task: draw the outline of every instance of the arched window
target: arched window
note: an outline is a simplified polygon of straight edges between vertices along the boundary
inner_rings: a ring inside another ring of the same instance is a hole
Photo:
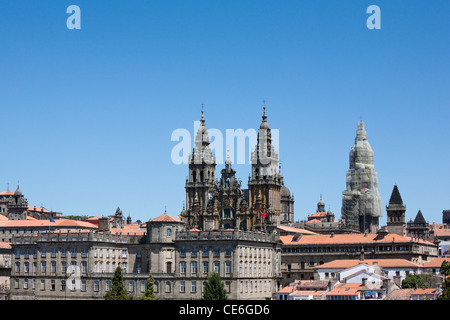
[[[167,228],[166,232],[166,236],[171,236],[171,228]]]

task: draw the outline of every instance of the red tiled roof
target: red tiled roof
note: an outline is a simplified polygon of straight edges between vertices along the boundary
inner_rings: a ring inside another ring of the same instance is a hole
[[[11,248],[11,244],[8,242],[0,242],[0,248],[5,248],[9,249]]]
[[[436,290],[436,288],[428,288],[422,289],[424,288],[419,288],[410,294],[413,295],[423,295],[438,294]]]
[[[0,196],[5,195],[14,195],[14,192],[9,190],[7,190],[5,191],[0,193]]]
[[[328,214],[325,212],[315,212],[315,213],[308,216],[308,218],[311,217],[324,217]]]
[[[288,232],[295,233],[308,234],[312,235],[317,233],[304,229],[292,227],[280,225],[281,226],[277,226],[277,228],[283,231]]]
[[[408,260],[404,259],[367,259],[363,260],[355,259],[338,259],[312,268],[317,269],[345,269],[353,267],[360,264],[374,265],[376,262],[380,266],[384,268],[405,267],[409,267],[416,268],[421,267],[420,265]]]
[[[151,220],[149,221],[152,222],[175,222],[182,223],[182,221],[171,216],[167,214],[164,214]]]
[[[32,220],[14,220],[0,221],[0,227],[10,228],[17,227],[56,227],[61,228],[68,227],[66,228],[74,227],[81,228],[79,227],[95,229],[98,227],[96,225],[88,222],[69,219],[58,219],[54,221],[56,222],[51,222],[47,219],[43,220],[34,219]]]
[[[359,295],[359,291],[361,288],[362,284],[360,283],[349,283],[343,284],[345,283],[340,283],[335,286],[333,290],[332,290],[326,295],[339,296],[352,296]]]
[[[443,262],[445,261],[450,262],[450,258],[436,258],[428,262],[425,262],[424,265],[425,268],[440,268]]]
[[[322,221],[318,219],[312,219],[306,222],[307,223],[322,223]]]
[[[416,289],[394,289],[386,298],[386,300],[410,300],[411,298],[411,293]]]
[[[333,235],[321,234],[315,235],[304,235],[293,242],[293,235],[281,236],[279,237],[284,245],[309,244],[341,244],[364,243],[389,243],[394,242],[398,243],[405,242],[409,242],[413,241],[412,237],[407,237],[396,234],[388,234],[383,238],[378,240],[378,234],[337,234]],[[431,242],[426,241],[422,240],[415,239],[414,238],[414,242],[418,242],[433,245]]]

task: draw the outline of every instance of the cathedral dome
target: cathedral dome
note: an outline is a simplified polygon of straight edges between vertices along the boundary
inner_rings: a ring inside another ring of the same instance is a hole
[[[290,195],[290,191],[287,187],[283,185],[281,188],[280,193],[281,196],[284,197],[289,197]]]

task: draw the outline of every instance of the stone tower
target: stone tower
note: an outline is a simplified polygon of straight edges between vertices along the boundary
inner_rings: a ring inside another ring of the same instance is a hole
[[[349,168],[346,175],[346,189],[342,195],[342,205],[341,214],[348,229],[365,233],[376,233],[379,225],[379,218],[382,217],[382,206],[381,197],[378,188],[378,176],[374,169],[374,153],[368,141],[364,123],[363,121],[357,123],[357,132],[354,145],[351,149],[349,156]]]
[[[398,189],[397,185],[394,186],[389,202],[389,204],[386,208],[387,216],[387,226],[389,233],[392,233],[404,236],[406,235],[406,225],[405,218],[406,206],[404,206],[401,196]]]
[[[187,178],[185,187],[186,191],[186,207],[184,219],[187,228],[197,228],[203,230],[210,230],[218,228],[216,222],[218,217],[214,216],[214,212],[208,215],[207,208],[212,197],[212,193],[215,187],[215,170],[216,160],[209,146],[210,142],[205,124],[204,114],[202,109],[200,124],[196,136],[193,151],[189,158],[189,177]]]
[[[15,192],[7,206],[8,215],[8,219],[11,220],[26,220],[27,218],[28,207],[28,203],[27,199],[25,199],[18,185],[17,188]]]
[[[249,196],[249,202],[252,216],[251,227],[255,229],[264,229],[280,225],[280,213],[281,189],[283,185],[283,177],[279,173],[278,168],[278,154],[273,148],[271,130],[268,124],[264,106],[264,111],[261,124],[258,132],[256,149],[251,153],[252,173],[248,180]]]
[[[225,163],[225,168],[221,170],[221,177],[214,193],[214,204],[215,210],[219,215],[219,229],[225,229],[236,228],[245,230],[247,228],[249,215],[248,206],[245,193],[243,189],[241,189],[241,181],[235,177],[236,171],[231,166],[231,161],[228,156]]]

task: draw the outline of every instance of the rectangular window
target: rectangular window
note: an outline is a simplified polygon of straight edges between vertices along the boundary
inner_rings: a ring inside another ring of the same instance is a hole
[[[231,272],[231,261],[226,261],[225,264],[225,272],[228,274],[232,273]]]
[[[81,285],[81,290],[82,292],[86,292],[86,280],[82,280]]]
[[[65,280],[61,280],[61,291],[65,291],[66,289],[66,281]]]
[[[220,273],[220,263],[221,262],[217,261],[215,262],[214,263],[214,272],[216,273]]]
[[[186,272],[186,262],[182,261],[181,263],[180,261],[180,273],[185,274]]]
[[[192,281],[191,284],[191,292],[195,293],[197,290],[197,283],[196,281]]]
[[[209,263],[205,261],[204,263],[203,261],[203,273],[208,273],[209,271]]]
[[[185,281],[181,281],[180,284],[180,292],[183,293],[185,292]]]

